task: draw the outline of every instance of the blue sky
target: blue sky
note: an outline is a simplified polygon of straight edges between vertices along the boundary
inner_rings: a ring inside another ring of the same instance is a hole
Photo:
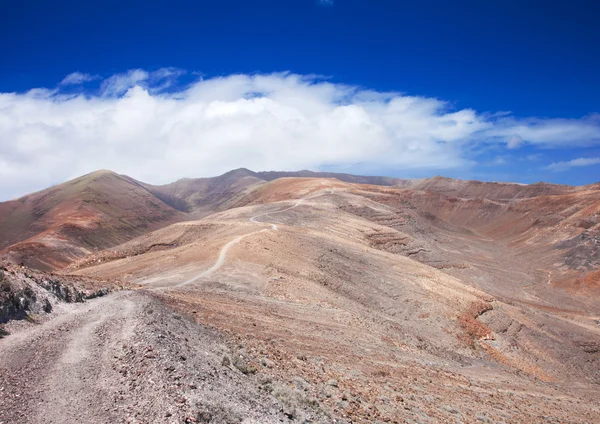
[[[2,2],[0,57],[0,200],[13,197],[97,168],[110,168],[156,184],[187,176],[206,176],[243,166],[257,170],[306,168],[409,177],[441,176],[523,182],[546,181],[569,184],[585,184],[600,181],[600,30],[597,24],[600,3],[593,1],[502,1],[416,2],[364,0],[122,1],[39,1]]]

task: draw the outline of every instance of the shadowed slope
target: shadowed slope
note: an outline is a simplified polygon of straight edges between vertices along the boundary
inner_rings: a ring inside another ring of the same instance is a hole
[[[254,172],[244,169],[237,169],[217,177],[205,178],[185,178],[172,183],[160,186],[145,184],[148,190],[178,210],[188,212],[195,211],[197,216],[205,215],[216,210],[225,210],[232,199],[242,196],[249,190],[265,182],[256,176]]]

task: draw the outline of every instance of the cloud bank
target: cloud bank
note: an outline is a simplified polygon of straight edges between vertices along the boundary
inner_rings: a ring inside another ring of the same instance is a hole
[[[290,170],[361,166],[361,169],[440,170],[467,167],[474,163],[475,152],[484,148],[518,149],[525,145],[548,147],[600,145],[600,122],[595,116],[578,119],[521,119],[505,114],[479,113],[470,109],[454,110],[448,102],[434,98],[410,96],[395,92],[379,92],[360,87],[334,83],[319,77],[282,73],[201,78],[183,85],[178,81],[185,72],[171,67],[151,72],[138,69],[104,78],[94,91],[75,94],[62,91],[64,85],[87,81],[85,74],[70,74],[55,88],[36,88],[24,93],[0,93],[0,198],[12,197],[101,168],[111,169],[151,183],[166,183],[182,177],[213,176],[241,166],[261,170]]]
[[[588,158],[579,158],[567,161],[555,162],[547,166],[547,169],[554,171],[565,171],[571,168],[578,167],[592,166],[595,165],[600,164],[600,157],[592,157]]]

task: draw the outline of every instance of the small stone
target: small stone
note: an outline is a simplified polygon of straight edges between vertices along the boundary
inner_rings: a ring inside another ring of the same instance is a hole
[[[261,364],[265,367],[269,368],[273,368],[275,367],[275,363],[271,360],[267,358],[262,358],[261,360]]]

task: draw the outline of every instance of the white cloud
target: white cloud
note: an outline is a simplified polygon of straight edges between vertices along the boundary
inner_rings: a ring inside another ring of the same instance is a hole
[[[59,85],[63,86],[70,85],[78,85],[82,84],[86,82],[92,81],[100,78],[101,77],[79,72],[73,72],[65,77],[60,83]]]
[[[578,146],[588,146],[600,144],[600,121],[591,116],[581,119],[549,119],[533,118],[519,119],[512,117],[503,117],[493,121],[493,128],[486,132],[487,136],[502,140],[507,140],[508,147],[517,147],[525,142],[535,146],[556,147],[573,145]]]
[[[0,93],[0,199],[18,195],[101,168],[111,169],[151,183],[166,183],[182,177],[213,176],[241,166],[261,170],[288,170],[350,167],[359,163],[362,169],[396,169],[437,171],[470,166],[473,162],[471,154],[480,147],[513,144],[510,140],[517,136],[527,143],[543,146],[570,146],[600,144],[600,121],[589,118],[577,120],[547,119],[518,119],[506,114],[480,114],[471,109],[453,110],[447,102],[438,99],[380,92],[336,83],[317,77],[285,73],[229,76],[200,79],[181,89],[175,82],[183,71],[171,68],[150,72],[139,69],[109,77],[102,82],[99,94],[62,94],[60,89],[36,89],[23,93]]]
[[[122,74],[116,74],[104,80],[101,86],[101,93],[105,96],[118,96],[124,94],[131,88],[145,81],[149,78],[149,73],[141,69],[134,69]]]
[[[138,86],[142,87],[151,93],[157,94],[174,85],[178,78],[187,72],[183,70],[171,67],[169,68],[161,68],[155,71],[150,72],[140,69],[136,69],[130,70],[125,73],[116,74],[104,80],[101,85],[100,90],[101,96],[108,97],[122,96],[131,88]]]
[[[520,136],[516,135],[511,137],[510,137],[508,141],[507,142],[507,147],[510,149],[515,149],[521,146],[524,142],[522,138]]]
[[[555,171],[564,171],[574,167],[582,167],[595,165],[600,164],[600,157],[593,157],[589,158],[579,158],[568,161],[558,162],[553,163],[547,166],[547,169]]]

